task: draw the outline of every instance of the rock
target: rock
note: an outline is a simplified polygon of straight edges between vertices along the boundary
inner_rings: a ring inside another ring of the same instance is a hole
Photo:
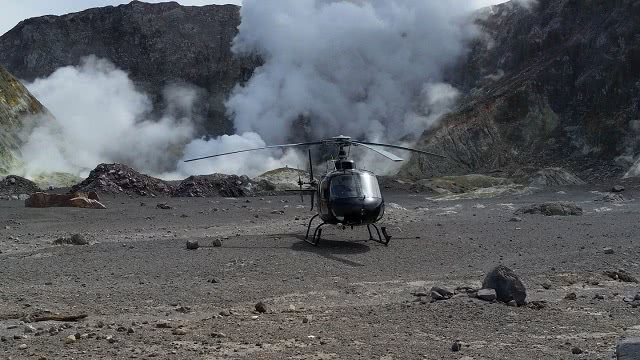
[[[14,175],[10,175],[2,179],[0,177],[0,195],[7,196],[29,194],[41,191],[41,190],[36,183],[25,178]],[[0,68],[0,72],[4,71]]]
[[[209,335],[213,338],[226,338],[226,334],[225,334],[221,332],[214,332]]]
[[[172,333],[174,335],[182,336],[187,334],[188,333],[186,329],[182,328],[177,328],[173,330]]]
[[[222,310],[219,313],[220,316],[227,317],[232,315],[230,311],[226,309]]]
[[[605,298],[606,297],[602,294],[595,294],[594,296],[594,300],[604,300]]]
[[[607,247],[603,249],[604,254],[614,254],[614,250],[612,248],[608,247]]]
[[[112,344],[116,342],[117,340],[111,335],[107,335],[105,339],[107,340],[107,342]]]
[[[27,334],[35,333],[38,330],[35,327],[29,324],[28,324],[24,326],[24,333]]]
[[[624,192],[625,191],[625,187],[620,185],[616,185],[612,187],[611,192],[616,193]]]
[[[28,347],[28,345],[23,343],[24,344],[20,344],[18,347],[19,350],[26,350]]]
[[[536,310],[541,310],[547,308],[548,306],[547,302],[542,300],[535,300],[537,301],[532,301],[527,304],[529,308]],[[512,302],[515,302],[513,299]],[[517,303],[516,301],[516,305],[518,305]]]
[[[610,278],[616,280],[623,282],[634,283],[638,283],[638,280],[630,274],[624,270],[623,269],[619,269],[615,271],[605,271],[604,274]]]
[[[584,353],[582,352],[584,351],[580,348],[576,346],[573,346],[571,350],[572,354],[576,355]]]
[[[212,241],[212,246],[215,247],[222,247],[222,245],[223,245],[221,240],[219,239],[215,239],[213,240]]]
[[[520,217],[515,216],[515,217],[510,218],[510,220],[508,221],[513,222],[521,222],[524,220]]]
[[[640,359],[640,337],[627,337],[629,338],[624,338],[619,341],[616,347],[616,360],[635,360]]]
[[[140,173],[125,165],[119,164],[101,164],[91,171],[88,177],[80,183],[73,186],[71,192],[87,192],[146,196],[169,195],[173,191],[173,187],[170,183]]]
[[[595,200],[595,201],[599,201],[611,203],[622,203],[627,201],[627,200],[622,194],[618,193],[606,193],[600,198]]]
[[[432,300],[434,301],[445,300],[445,297],[439,293],[435,291],[431,291],[430,294]]]
[[[577,296],[575,292],[570,292],[572,293],[568,293],[564,298],[566,300],[573,301],[577,300]]]
[[[156,206],[157,209],[168,210],[170,210],[174,208],[172,207],[166,203],[158,203]]]
[[[190,240],[186,242],[186,248],[189,250],[196,250],[199,248],[199,244],[198,241],[194,240]]]
[[[77,340],[75,336],[76,335],[70,335],[64,338],[64,343],[67,344],[71,344],[76,342]]]
[[[520,307],[526,303],[526,290],[524,285],[516,274],[510,269],[505,266],[502,265],[498,266],[488,273],[483,282],[483,289],[495,289],[498,300],[506,303],[514,299]]]
[[[170,328],[172,327],[170,323],[165,321],[161,321],[157,323],[156,324],[156,328],[164,328],[162,329]]]
[[[550,282],[545,282],[541,284],[542,287],[546,290],[547,290],[551,289],[552,285]]]
[[[584,185],[585,182],[573,174],[561,168],[547,168],[538,171],[529,178],[529,185],[539,187],[549,187],[573,185]]]
[[[89,241],[84,238],[81,234],[75,234],[69,237],[62,237],[57,239],[53,241],[53,244],[58,245],[88,245]]]
[[[260,313],[264,313],[268,312],[268,308],[267,308],[266,304],[265,304],[261,301],[255,305],[255,310]]]
[[[454,294],[452,291],[446,288],[437,286],[433,286],[430,291],[433,292],[435,292],[439,294],[444,298],[448,299],[452,297]]]
[[[477,291],[476,297],[479,299],[486,301],[492,302],[496,300],[497,298],[497,294],[495,289],[481,289]]]
[[[172,194],[173,197],[245,197],[255,195],[260,189],[260,185],[246,176],[229,175],[221,174],[211,174],[213,175],[192,176],[182,181]]]
[[[73,207],[93,209],[106,209],[106,206],[97,200],[90,198],[92,197],[96,197],[91,194],[81,193],[76,192],[64,195],[58,194],[49,194],[41,192],[37,192],[29,196],[25,201],[25,207],[34,208],[63,207]]]
[[[462,347],[462,343],[458,340],[456,340],[451,346],[451,350],[452,352],[456,352],[460,351]]]
[[[579,216],[583,214],[582,208],[577,205],[573,203],[565,202],[548,202],[550,203],[535,204],[523,207],[517,210],[515,214],[541,214],[547,216]]]

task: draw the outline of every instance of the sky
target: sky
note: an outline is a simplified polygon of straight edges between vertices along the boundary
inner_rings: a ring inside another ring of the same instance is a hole
[[[58,15],[85,10],[89,8],[123,4],[130,2],[127,0],[0,0],[0,34],[3,34],[11,29],[21,21],[28,18],[46,15]],[[193,5],[198,6],[212,4],[241,4],[242,0],[176,0],[183,5]],[[467,0],[472,1],[480,7],[502,2],[506,0]],[[164,1],[162,0],[145,0],[145,2],[156,3]]]

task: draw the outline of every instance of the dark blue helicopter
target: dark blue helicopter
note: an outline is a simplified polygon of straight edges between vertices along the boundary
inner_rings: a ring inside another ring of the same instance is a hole
[[[343,227],[367,226],[370,240],[387,245],[391,238],[384,226],[379,228],[376,224],[383,218],[385,209],[384,200],[375,174],[369,171],[356,168],[354,160],[348,159],[348,154],[351,146],[360,146],[373,151],[393,161],[403,161],[403,159],[381,148],[384,147],[397,149],[444,158],[444,156],[420,150],[388,144],[358,141],[346,136],[338,136],[333,138],[312,142],[276,145],[230,152],[191,159],[185,162],[197,161],[215,157],[251,151],[277,148],[302,147],[317,145],[334,145],[338,148],[337,158],[334,162],[334,169],[323,175],[318,183],[314,178],[310,148],[309,159],[310,177],[308,183],[299,178],[300,190],[291,190],[311,196],[311,211],[316,204],[318,213],[311,218],[308,224],[305,241],[315,246],[319,243],[324,225],[337,225]],[[316,226],[311,238],[309,236],[312,224],[318,216],[323,222]],[[372,226],[377,236],[373,237]],[[317,197],[317,204],[313,201]]]

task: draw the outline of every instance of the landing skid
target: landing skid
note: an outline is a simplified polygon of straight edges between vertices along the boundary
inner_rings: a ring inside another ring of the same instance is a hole
[[[391,235],[387,233],[386,227],[382,227],[378,228],[377,224],[371,224],[366,226],[369,234],[369,240],[374,241],[387,246],[391,239]],[[309,235],[312,224],[315,218],[319,216],[319,214],[315,214],[310,220],[308,224],[307,231],[305,236],[304,241],[314,246],[318,246],[321,238],[322,231],[322,227],[328,224],[324,221],[315,228],[313,235],[311,239],[309,239]],[[377,237],[377,238],[374,237],[370,227],[374,227]]]

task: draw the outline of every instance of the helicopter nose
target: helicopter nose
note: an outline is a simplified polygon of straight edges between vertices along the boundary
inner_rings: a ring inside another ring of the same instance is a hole
[[[369,223],[376,219],[380,213],[381,209],[381,200],[377,199],[353,199],[343,199],[332,204],[332,211],[334,216],[343,223],[348,224],[356,224]]]

